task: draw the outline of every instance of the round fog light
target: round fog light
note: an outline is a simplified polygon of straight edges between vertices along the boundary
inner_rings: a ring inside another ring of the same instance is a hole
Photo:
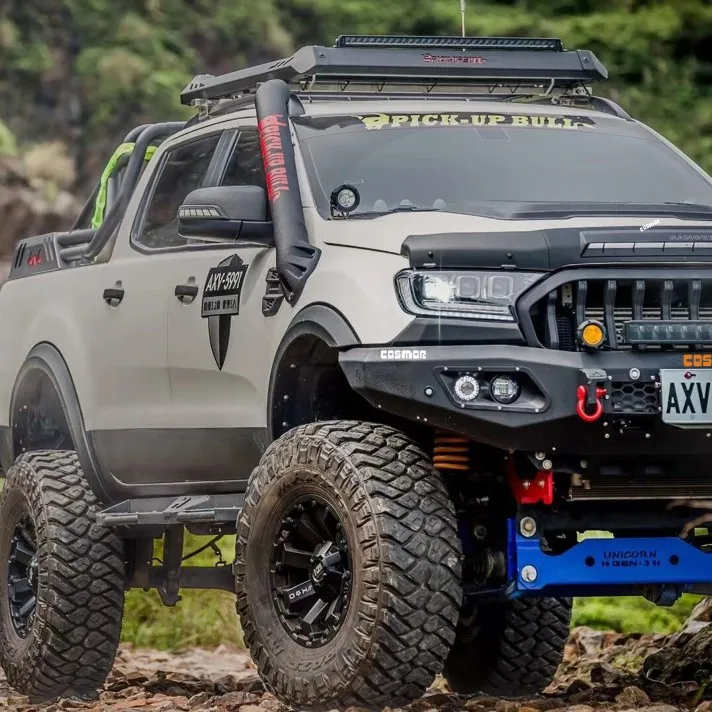
[[[467,402],[476,399],[480,392],[480,384],[474,377],[467,375],[457,379],[454,385],[454,390],[456,395],[459,400]]]
[[[514,379],[508,376],[497,376],[492,381],[490,387],[490,393],[493,399],[498,402],[504,404],[509,404],[515,401],[520,396],[520,386]]]

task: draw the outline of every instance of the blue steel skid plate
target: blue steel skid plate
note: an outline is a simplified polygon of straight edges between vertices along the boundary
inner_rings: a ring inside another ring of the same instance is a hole
[[[522,593],[540,591],[547,588],[624,586],[654,584],[672,584],[683,585],[712,583],[712,553],[706,553],[677,537],[640,537],[584,539],[562,554],[552,555],[542,551],[538,537],[526,538],[517,532],[516,521],[512,519],[509,523],[509,581],[516,579],[516,590]]]

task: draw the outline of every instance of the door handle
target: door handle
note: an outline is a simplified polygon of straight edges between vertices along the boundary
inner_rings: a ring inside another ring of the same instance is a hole
[[[194,300],[198,293],[199,290],[196,284],[185,284],[181,285],[177,285],[174,292],[175,296],[184,304],[190,304]]]
[[[124,296],[125,292],[122,287],[114,287],[112,288],[106,288],[103,292],[103,298],[106,302],[112,306],[117,306],[122,300]]]

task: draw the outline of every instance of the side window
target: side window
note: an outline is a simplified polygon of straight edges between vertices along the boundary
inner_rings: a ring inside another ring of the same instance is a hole
[[[258,132],[256,127],[242,127],[235,147],[227,165],[221,185],[230,186],[256,185],[265,188],[265,180]]]
[[[164,159],[163,166],[153,191],[140,233],[134,240],[150,249],[182,246],[188,242],[178,234],[178,209],[190,192],[201,187],[221,135],[217,133],[188,143],[171,150]]]

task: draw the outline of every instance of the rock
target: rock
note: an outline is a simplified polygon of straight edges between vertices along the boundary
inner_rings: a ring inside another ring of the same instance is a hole
[[[566,689],[566,694],[569,695],[580,692],[590,690],[592,686],[590,683],[585,680],[580,678],[576,678],[570,683]]]
[[[650,699],[646,693],[640,688],[633,686],[628,686],[619,694],[615,697],[615,701],[619,704],[623,705],[627,705],[631,707],[639,707],[650,704]]]
[[[113,705],[111,709],[116,711],[125,710],[136,709],[147,706],[148,702],[146,698],[140,698],[138,699],[128,699],[122,700]]]
[[[694,712],[712,712],[712,701],[704,701],[695,708]]]
[[[231,712],[238,709],[243,705],[253,704],[256,705],[260,702],[260,696],[252,693],[241,691],[227,693],[219,698],[216,705],[219,712]]]
[[[591,669],[590,675],[592,684],[616,684],[624,687],[636,684],[636,676],[612,665],[605,662],[601,662],[594,665]]]
[[[576,705],[569,707],[565,708],[562,712],[595,712],[593,707],[585,705]]]
[[[703,628],[697,633],[677,644],[668,646],[646,658],[643,664],[643,674],[645,678],[668,684],[676,682],[683,682],[694,681],[699,683],[706,682],[712,675],[712,626]]]
[[[681,629],[680,633],[697,633],[712,622],[712,598],[703,598],[693,609],[690,615]]]
[[[240,712],[263,712],[263,710],[259,707],[255,705],[245,705],[240,708]]]
[[[515,702],[506,700],[498,700],[495,704],[494,708],[495,712],[519,712],[520,705]]]
[[[204,704],[209,701],[213,696],[207,692],[202,692],[193,696],[188,699],[188,709],[194,709]]]

